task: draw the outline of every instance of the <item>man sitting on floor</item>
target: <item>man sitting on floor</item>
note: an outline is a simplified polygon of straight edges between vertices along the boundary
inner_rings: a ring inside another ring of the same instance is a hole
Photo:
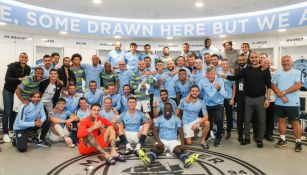
[[[193,154],[189,156],[187,155],[184,140],[182,125],[180,119],[172,113],[172,106],[170,102],[166,102],[164,108],[164,115],[162,115],[158,118],[153,130],[155,139],[158,144],[154,145],[154,148],[146,155],[143,150],[139,150],[139,157],[147,167],[156,159],[158,155],[168,150],[178,156],[180,160],[184,163],[184,167],[187,168],[197,161],[199,154]],[[181,144],[178,140],[177,135],[178,131]]]
[[[99,151],[103,156],[106,160],[108,165],[113,165],[117,161],[125,161],[125,159],[117,152],[115,147],[116,143],[116,133],[113,124],[106,119],[100,116],[101,105],[97,103],[91,104],[91,114],[87,117],[81,121],[78,131],[79,145],[78,149],[81,154],[88,154]],[[111,148],[110,154],[106,152],[103,148],[107,148],[110,144]]]

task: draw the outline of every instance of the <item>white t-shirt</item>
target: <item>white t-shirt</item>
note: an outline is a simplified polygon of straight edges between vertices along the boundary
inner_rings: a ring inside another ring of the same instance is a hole
[[[55,93],[56,89],[56,85],[55,84],[51,84],[51,82],[46,89],[42,97],[41,102],[46,103],[52,102],[52,99]]]

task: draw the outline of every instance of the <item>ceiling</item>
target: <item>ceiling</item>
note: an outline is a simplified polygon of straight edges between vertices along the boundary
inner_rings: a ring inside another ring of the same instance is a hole
[[[102,0],[102,4],[93,4],[91,0],[15,0],[17,1],[33,5],[57,10],[82,14],[109,17],[123,18],[144,19],[171,19],[194,18],[217,16],[257,11],[290,5],[307,1],[305,0]],[[195,2],[203,2],[204,6],[199,8],[195,7]]]

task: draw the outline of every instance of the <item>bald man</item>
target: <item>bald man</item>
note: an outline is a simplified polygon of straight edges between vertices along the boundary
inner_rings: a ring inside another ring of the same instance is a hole
[[[250,125],[253,114],[255,111],[257,114],[257,118],[256,116],[257,124],[257,135],[255,139],[258,148],[263,148],[263,143],[262,141],[264,137],[265,127],[265,123],[266,113],[265,108],[269,107],[270,104],[268,99],[265,97],[270,97],[271,91],[271,75],[268,69],[264,70],[263,71],[259,63],[260,55],[256,52],[251,52],[251,66],[247,67],[234,76],[229,75],[223,77],[227,77],[228,80],[234,80],[242,78],[244,79],[244,87],[246,91],[245,98],[245,105],[244,128],[244,134],[245,138],[242,142],[242,145],[250,144]]]
[[[287,128],[287,117],[290,122],[293,128],[294,134],[296,138],[295,149],[296,152],[302,152],[301,134],[302,130],[301,131],[301,126],[299,120],[300,117],[299,112],[300,107],[299,90],[302,84],[301,81],[301,72],[298,70],[292,68],[292,59],[290,55],[286,55],[282,57],[281,64],[284,69],[277,71],[276,75],[273,77],[272,86],[273,90],[277,96],[275,100],[275,112],[279,119],[279,126],[280,138],[275,147],[280,148],[287,146],[286,136]]]
[[[125,51],[121,49],[122,45],[123,44],[119,41],[117,41],[115,42],[115,46],[114,50],[111,50],[108,54],[107,58],[108,62],[110,62],[113,68],[116,69],[118,68],[118,64],[120,61],[124,61],[125,59]]]

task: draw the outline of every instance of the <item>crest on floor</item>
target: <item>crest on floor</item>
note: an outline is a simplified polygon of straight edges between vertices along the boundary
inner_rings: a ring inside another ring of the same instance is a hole
[[[198,153],[200,157],[197,163],[193,164],[192,166],[187,169],[185,169],[181,161],[177,158],[172,155],[167,154],[159,156],[159,157],[149,168],[145,167],[139,159],[134,155],[129,155],[126,162],[118,162],[114,165],[110,166],[107,166],[102,156],[98,154],[94,154],[83,156],[79,156],[63,162],[49,171],[47,174],[50,175],[72,175],[85,174],[87,170],[90,175],[98,174],[109,175],[109,174],[124,175],[152,175],[156,174],[169,175],[219,175],[227,174],[232,175],[262,175],[266,174],[254,166],[244,161],[234,157],[227,155],[211,151],[194,148],[189,148],[188,151],[190,153]],[[150,149],[150,147],[145,147],[145,150]]]

